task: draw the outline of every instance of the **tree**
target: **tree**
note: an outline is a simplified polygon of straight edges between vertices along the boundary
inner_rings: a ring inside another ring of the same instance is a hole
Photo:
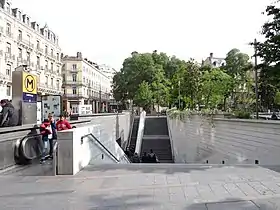
[[[134,103],[139,106],[144,108],[147,109],[148,107],[152,102],[153,97],[153,93],[151,89],[149,84],[147,82],[143,81],[139,86],[135,96],[134,99]]]
[[[224,109],[226,109],[226,101],[230,96],[235,108],[241,103],[241,105],[242,105],[246,104],[245,100],[244,100],[248,94],[248,91],[251,90],[252,86],[250,82],[253,75],[249,73],[251,73],[253,68],[251,61],[250,63],[250,58],[247,54],[240,52],[240,50],[234,48],[228,52],[226,58],[225,57],[226,65],[221,68],[229,75],[233,78],[231,85],[231,87],[225,95],[224,98]]]
[[[224,97],[231,87],[232,81],[232,77],[226,73],[222,70],[216,68],[209,71],[204,72],[203,76],[202,77],[202,95],[204,104],[206,108],[216,108],[218,105],[223,103]]]
[[[113,91],[114,97],[120,99],[125,100],[129,100],[127,99],[133,100],[136,93],[140,84],[144,81],[148,82],[150,84],[152,83],[154,76],[155,72],[154,63],[152,56],[148,53],[142,54],[135,52],[133,52],[131,57],[125,59],[123,63],[123,66],[120,72],[115,75],[113,79]]]
[[[275,95],[274,102],[277,106],[280,106],[280,92],[277,92]]]
[[[262,106],[266,107],[268,109],[273,107],[275,95],[279,91],[280,87],[280,36],[279,32],[280,28],[280,10],[279,5],[274,4],[267,7],[264,13],[268,17],[269,21],[265,23],[262,27],[261,33],[265,38],[265,42],[257,42],[255,46],[257,50],[257,54],[261,59],[262,61],[258,67],[261,71],[259,80],[260,84],[259,90],[260,92]]]

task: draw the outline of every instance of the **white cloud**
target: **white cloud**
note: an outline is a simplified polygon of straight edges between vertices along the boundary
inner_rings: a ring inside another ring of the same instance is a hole
[[[84,0],[77,1],[71,0],[50,0],[46,1],[40,0],[13,0],[13,7],[18,7],[22,9],[34,19],[38,20],[42,24],[47,22],[49,27],[60,36],[60,44],[65,54],[74,54],[79,51],[89,58],[100,63],[105,63],[117,68],[121,66],[123,60],[133,51],[145,52],[154,50],[163,51],[171,55],[175,55],[183,59],[188,59],[190,56],[199,60],[206,57],[212,52],[219,57],[223,57],[232,48],[238,48],[243,51],[250,54],[252,50],[248,43],[256,37],[259,37],[258,33],[265,18],[261,13],[270,2],[270,0],[175,0]]]

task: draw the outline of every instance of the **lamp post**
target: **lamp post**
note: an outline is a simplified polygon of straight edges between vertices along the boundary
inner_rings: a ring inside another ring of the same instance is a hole
[[[254,65],[255,75],[255,89],[256,105],[256,119],[259,119],[258,103],[259,96],[258,91],[258,76],[257,61],[257,41],[255,38],[254,43],[254,50],[255,56],[254,54],[255,59],[254,63],[255,67]]]
[[[181,107],[181,98],[180,85],[180,79],[178,83],[179,89],[179,94],[178,92],[179,96],[179,111]]]

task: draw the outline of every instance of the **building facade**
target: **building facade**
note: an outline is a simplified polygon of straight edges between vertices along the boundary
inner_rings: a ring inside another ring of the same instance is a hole
[[[83,58],[82,53],[78,52],[76,56],[64,56],[62,59],[63,62],[62,73],[63,82],[62,87],[64,94],[63,93],[64,109],[69,110],[78,105],[92,105],[92,109],[94,113],[104,112],[108,112],[109,102],[110,97],[111,93],[111,79],[102,72],[97,64],[85,58]]]
[[[62,93],[61,85],[62,87],[61,67],[62,69],[61,52],[58,36],[49,29],[47,25],[41,27],[36,21],[32,21],[30,17],[17,8],[12,8],[11,0],[0,0],[0,98],[6,98],[11,99],[12,95],[12,72],[17,67],[23,65],[27,65],[31,72],[36,74],[38,78],[38,95],[56,95]]]
[[[210,53],[210,56],[208,57],[203,61],[202,60],[202,65],[210,65],[212,67],[220,67],[225,65],[226,63],[225,58],[222,58],[214,57],[213,53]]]

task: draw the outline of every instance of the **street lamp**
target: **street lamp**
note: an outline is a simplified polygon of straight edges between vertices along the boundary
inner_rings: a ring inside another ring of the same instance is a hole
[[[180,86],[180,79],[178,83],[179,89],[179,94],[178,92],[179,96],[179,111],[181,107],[181,99]]]
[[[256,119],[259,119],[258,104],[259,95],[258,92],[258,75],[257,60],[257,41],[255,38],[254,43],[254,48],[255,56],[254,54],[255,60],[255,64],[254,68],[255,72],[255,88],[256,104]]]

